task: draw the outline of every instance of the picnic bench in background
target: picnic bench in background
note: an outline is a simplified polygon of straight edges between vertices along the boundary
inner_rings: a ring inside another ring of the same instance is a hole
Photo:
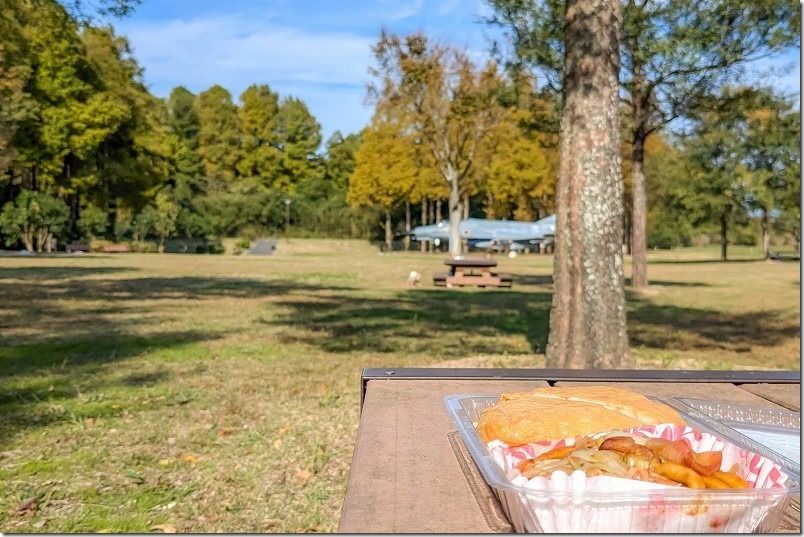
[[[67,244],[65,248],[67,254],[68,253],[79,252],[86,253],[90,252],[90,245],[86,244]]]
[[[131,251],[129,244],[120,244],[110,244],[103,246],[102,251],[105,253],[126,253]]]
[[[451,258],[443,262],[452,268],[448,273],[439,273],[434,275],[434,285],[439,286],[444,286],[448,288],[470,285],[482,287],[512,287],[512,276],[509,274],[492,272],[492,268],[497,267],[497,260],[488,258]]]

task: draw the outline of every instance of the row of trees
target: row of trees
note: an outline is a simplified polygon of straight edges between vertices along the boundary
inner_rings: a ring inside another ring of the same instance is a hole
[[[236,100],[219,85],[195,95],[181,86],[165,100],[150,95],[126,41],[107,27],[93,27],[80,11],[68,10],[54,0],[12,0],[0,17],[0,232],[9,246],[19,240],[27,248],[47,248],[54,233],[63,241],[84,241],[96,236],[112,240],[154,240],[276,233],[284,228],[288,199],[294,232],[333,236],[369,237],[384,229],[386,242],[415,222],[430,223],[449,215],[456,234],[458,218],[470,216],[532,220],[555,212],[560,115],[563,104],[563,37],[550,22],[564,14],[563,4],[491,2],[496,14],[491,23],[506,25],[516,49],[502,68],[492,62],[476,66],[463,51],[433,42],[421,33],[401,38],[384,32],[374,49],[375,63],[369,95],[376,108],[371,124],[360,134],[335,135],[322,146],[320,127],[300,99],[279,96],[266,85],[252,85]],[[689,64],[662,64],[653,49],[639,52],[654,93],[640,95],[629,80],[620,108],[624,127],[622,144],[626,210],[623,239],[638,259],[640,247],[688,245],[695,233],[708,230],[732,241],[750,239],[745,229],[751,220],[760,220],[767,251],[771,227],[798,235],[796,219],[797,120],[789,100],[766,89],[718,89],[729,69],[715,69],[714,51],[703,67],[690,59],[710,45],[690,34],[683,39],[662,34],[664,51],[680,47]],[[776,27],[774,39],[750,35],[753,49],[731,44],[721,68],[789,44],[788,17],[772,2],[763,8],[774,16],[762,18],[757,6],[752,16]],[[628,31],[640,35],[634,24],[649,34],[671,14],[647,3],[639,10],[629,4],[623,11]],[[703,140],[716,125],[732,143],[731,169],[701,154]],[[39,217],[50,232],[28,244],[21,230]],[[651,125],[636,130],[634,101],[649,103]],[[689,136],[661,135],[659,128],[682,115]],[[35,218],[35,209],[49,204],[41,196],[51,197],[68,208]],[[125,13],[133,4],[124,0],[101,2],[104,9]],[[700,68],[706,75],[690,88],[682,74]],[[621,57],[631,57],[637,45],[621,45]],[[632,79],[634,59],[625,59],[623,70]],[[721,0],[727,14],[743,4]],[[638,238],[641,218],[647,223],[643,239]],[[689,23],[696,28],[704,23],[700,16]],[[642,196],[647,216],[639,217]],[[693,171],[707,165],[711,172]]]
[[[372,210],[353,211],[346,202],[345,193],[359,136],[335,134],[326,144],[326,154],[320,154],[321,128],[301,100],[291,97],[281,98],[266,85],[254,85],[245,90],[236,104],[227,90],[217,85],[196,95],[179,86],[165,100],[150,95],[126,39],[115,35],[111,27],[94,27],[78,2],[63,5],[55,0],[10,0],[0,12],[0,207],[0,232],[7,246],[22,242],[26,248],[48,249],[53,235],[64,241],[84,241],[96,236],[111,240],[152,238],[162,243],[168,237],[201,238],[224,235],[274,233],[285,223],[285,199],[292,199],[294,217],[309,232],[345,236],[368,236],[374,214]],[[112,0],[100,3],[99,8],[125,14],[136,2]],[[21,230],[30,224],[33,219],[50,231],[39,242]],[[54,205],[67,208],[38,216],[38,207]]]
[[[380,206],[385,214],[386,241],[391,242],[394,230],[411,226],[411,213],[418,213],[422,223],[430,221],[432,200],[448,199],[450,221],[455,223],[472,212],[491,218],[537,219],[555,211],[560,95],[547,86],[537,90],[533,75],[519,69],[501,73],[492,63],[481,67],[472,64],[460,50],[433,43],[420,33],[402,38],[384,33],[375,48],[375,82],[368,93],[376,105],[372,123],[363,131],[363,143],[355,158],[357,165],[349,183],[348,199],[356,206]],[[635,168],[647,178],[645,248],[691,245],[698,235],[711,235],[720,239],[724,260],[728,243],[756,243],[758,226],[765,254],[769,255],[771,230],[799,240],[800,124],[792,99],[767,87],[724,86],[704,92],[688,97],[683,133],[662,133],[653,128],[634,159],[634,143],[628,122],[632,113],[627,103],[618,107],[624,127],[621,145],[625,208],[633,210],[640,195],[633,178]],[[632,247],[632,210],[624,214],[623,242],[629,252]],[[452,237],[452,254],[460,253],[460,240]],[[435,202],[435,215],[440,219],[440,205]]]

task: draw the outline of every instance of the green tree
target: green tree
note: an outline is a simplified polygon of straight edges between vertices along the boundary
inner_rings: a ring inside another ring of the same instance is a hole
[[[109,214],[107,232],[111,237],[116,227],[118,208],[135,211],[145,205],[153,197],[153,192],[167,180],[170,169],[170,157],[167,139],[167,112],[164,102],[150,95],[141,79],[141,70],[133,57],[127,39],[115,35],[110,28],[89,29],[84,32],[88,59],[99,79],[99,99],[120,114],[116,117],[110,112],[96,115],[104,121],[105,136],[98,135],[99,143],[93,152],[91,135],[85,152],[76,152],[76,156],[86,161],[86,173],[92,188],[87,194],[95,205],[108,208]],[[92,157],[85,158],[84,153]]]
[[[167,192],[159,192],[154,200],[155,214],[153,230],[159,238],[158,245],[160,253],[164,252],[164,248],[165,240],[173,235],[176,229],[176,224],[180,208],[173,199],[171,193]]]
[[[243,92],[240,97],[241,106],[238,111],[243,131],[243,136],[241,148],[242,154],[238,168],[242,176],[249,177],[260,177],[264,185],[271,186],[279,172],[281,152],[277,147],[276,136],[274,130],[279,107],[279,96],[271,90],[268,85],[252,85]]]
[[[9,177],[9,169],[16,154],[15,148],[12,142],[20,122],[31,115],[35,108],[35,103],[24,90],[31,72],[31,67],[28,63],[26,42],[21,31],[21,5],[17,2],[13,2],[5,9],[0,10],[0,33],[3,37],[0,43],[0,188]],[[5,199],[0,189],[0,200]]]
[[[743,115],[736,127],[747,175],[748,205],[752,211],[759,214],[762,247],[765,258],[770,256],[772,221],[779,220],[798,223],[793,232],[798,239],[800,235],[800,187],[801,179],[800,156],[800,115],[791,101],[768,88],[742,89],[742,100],[746,102]]]
[[[44,248],[47,252],[51,252],[51,239],[61,232],[69,216],[69,209],[63,202],[53,197],[37,192],[25,190],[17,198],[14,202],[5,204],[0,215],[0,228],[5,236],[6,245],[11,245],[19,239],[28,251],[41,253]]]
[[[483,69],[477,69],[465,52],[431,43],[422,33],[400,38],[383,30],[380,39],[373,49],[377,66],[371,70],[376,79],[370,90],[370,96],[375,99],[378,112],[395,114],[413,129],[432,154],[437,168],[449,186],[450,253],[454,256],[463,252],[459,226],[464,214],[464,199],[468,194],[467,178],[471,172],[479,147],[489,131],[502,115],[502,108],[497,102],[502,83],[496,65],[489,61]]]
[[[77,222],[78,229],[80,230],[82,240],[87,240],[103,236],[107,228],[108,214],[107,210],[92,206],[88,206],[81,211],[81,215]]]
[[[319,175],[323,174],[322,163],[316,152],[321,144],[321,139],[320,125],[310,113],[307,107],[301,100],[292,97],[283,99],[271,126],[271,145],[279,154],[279,169],[274,178],[273,186],[290,192],[294,191],[294,185],[312,175]]]
[[[631,217],[633,266],[632,285],[638,288],[647,286],[646,231],[647,227],[644,167],[644,144],[650,134],[693,109],[698,99],[726,81],[738,78],[746,64],[799,44],[800,6],[786,0],[713,0],[702,2],[695,0],[679,0],[670,2],[622,1],[621,82],[628,118],[625,124],[626,136],[632,147],[632,213]],[[506,28],[518,62],[538,67],[557,88],[563,84],[565,47],[562,38],[567,2],[556,0],[525,2],[518,0],[488,0],[496,12],[488,21]]]
[[[189,149],[194,150],[198,147],[198,135],[200,128],[200,124],[198,114],[193,106],[196,96],[183,86],[178,86],[172,89],[167,102],[168,110],[168,124],[170,132],[176,135],[179,139],[183,141]]]
[[[686,157],[675,172],[679,195],[694,225],[699,226],[710,224],[716,225],[719,231],[721,248],[721,260],[726,261],[728,257],[729,231],[737,223],[748,220],[748,208],[746,201],[750,191],[748,183],[748,170],[745,163],[740,130],[744,127],[744,117],[739,98],[729,90],[721,95],[711,97],[706,105],[699,109],[694,135],[687,138],[682,145]]]
[[[338,188],[345,192],[348,187],[349,179],[355,168],[355,155],[362,143],[360,134],[350,134],[345,137],[337,130],[331,137],[326,141],[325,178]]]
[[[241,125],[236,106],[232,102],[231,94],[224,88],[219,85],[215,85],[199,94],[195,103],[195,108],[199,118],[198,151],[207,175],[221,178],[230,181],[238,176],[237,167],[240,155]]]

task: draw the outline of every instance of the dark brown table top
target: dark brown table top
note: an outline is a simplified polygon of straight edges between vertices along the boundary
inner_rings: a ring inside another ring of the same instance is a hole
[[[492,258],[451,258],[445,260],[443,264],[456,267],[493,267],[497,266],[497,261]]]
[[[602,379],[538,380],[495,378],[494,371],[504,375],[506,370],[488,370],[486,378],[451,378],[450,369],[441,377],[427,378],[417,375],[406,379],[404,370],[387,370],[388,379],[364,376],[364,399],[360,425],[340,520],[339,533],[482,533],[511,531],[511,527],[493,494],[478,473],[455,431],[443,403],[444,396],[458,394],[495,395],[510,391],[523,391],[543,386],[604,385],[621,386],[646,395],[685,397],[800,410],[800,373],[797,381],[769,377],[769,382],[760,382],[747,371],[745,377],[755,381],[748,383],[727,381],[728,375],[710,375],[704,382],[695,378],[696,372],[676,372],[683,380],[659,382],[655,380],[617,381]],[[789,507],[779,531],[800,533],[800,504],[797,497]]]

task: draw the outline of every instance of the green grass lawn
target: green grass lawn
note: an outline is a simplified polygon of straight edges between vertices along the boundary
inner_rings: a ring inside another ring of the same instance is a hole
[[[444,271],[443,254],[396,253],[383,255],[362,241],[293,240],[281,243],[274,257],[252,257],[138,254],[0,258],[0,532],[146,532],[164,523],[182,532],[330,532],[336,529],[358,425],[360,374],[363,367],[412,366],[485,367],[537,367],[543,365],[551,296],[552,256],[531,255],[500,259],[500,269],[515,275],[511,290],[447,289],[432,287],[432,273]],[[800,263],[757,261],[758,252],[732,247],[733,262],[717,262],[718,249],[649,253],[651,289],[628,294],[630,342],[639,368],[800,369]],[[422,285],[414,289],[405,283],[411,269],[424,274]]]

